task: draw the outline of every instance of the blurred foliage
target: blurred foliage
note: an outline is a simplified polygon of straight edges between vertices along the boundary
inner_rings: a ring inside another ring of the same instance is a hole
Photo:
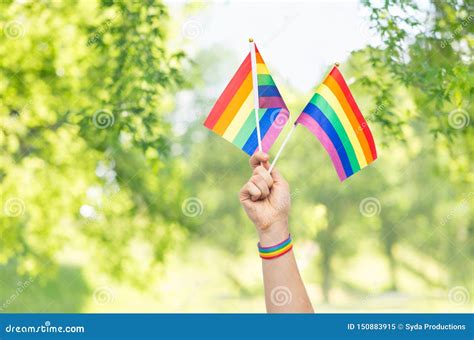
[[[372,27],[381,38],[382,46],[369,48],[371,64],[377,69],[386,69],[390,75],[373,79],[364,76],[361,80],[368,86],[379,92],[375,103],[391,109],[386,111],[387,115],[376,115],[375,119],[389,130],[394,130],[393,126],[397,126],[410,120],[415,120],[426,126],[434,136],[442,135],[451,141],[456,138],[461,138],[463,142],[470,129],[455,130],[447,123],[447,115],[455,110],[464,110],[466,115],[472,114],[473,84],[473,53],[474,42],[472,37],[474,32],[472,5],[467,1],[432,1],[429,5],[412,1],[388,0],[375,4],[371,1],[363,0],[363,4],[369,8]],[[392,110],[397,105],[392,90],[399,84],[407,87],[413,95],[418,110],[406,116]],[[468,151],[466,143],[461,143],[457,147],[465,147],[464,151]]]
[[[0,167],[3,202],[12,197],[17,198],[24,213],[13,219],[7,211],[0,216],[0,263],[15,261],[19,273],[31,275],[51,273],[58,261],[58,255],[64,247],[91,247],[96,255],[95,264],[116,277],[143,283],[164,256],[171,245],[183,235],[186,224],[181,213],[181,203],[183,194],[182,173],[179,162],[169,156],[171,127],[164,114],[173,109],[173,93],[185,86],[182,70],[186,62],[182,51],[171,51],[166,45],[168,15],[166,7],[159,2],[51,2],[1,2],[0,17],[3,27],[0,51],[0,97],[1,129],[0,133],[1,157]],[[130,247],[140,247],[144,253],[142,258],[136,258]]]
[[[2,211],[0,217],[0,301],[7,297],[14,275],[33,284],[18,301],[29,301],[41,297],[31,310],[78,311],[89,293],[88,276],[99,282],[105,277],[140,289],[165,290],[166,275],[176,275],[189,299],[237,291],[237,301],[262,294],[259,275],[254,282],[255,232],[239,205],[237,192],[249,176],[248,156],[201,126],[205,116],[240,61],[224,46],[210,46],[190,58],[172,43],[172,25],[182,18],[170,18],[167,6],[155,1],[136,2],[84,1],[76,2],[1,2],[0,79],[0,187]],[[382,44],[353,52],[341,68],[375,136],[380,158],[365,170],[341,184],[326,153],[317,140],[302,127],[294,135],[277,166],[292,185],[291,229],[297,243],[295,250],[312,297],[317,289],[324,301],[333,301],[339,292],[358,297],[397,291],[410,293],[416,284],[425,292],[441,292],[444,297],[452,286],[464,286],[473,292],[472,261],[474,257],[472,212],[473,206],[472,138],[472,19],[467,1],[433,1],[427,10],[410,1],[363,2]],[[303,107],[308,96],[277,82],[294,116]],[[63,279],[76,294],[68,305],[43,307],[51,297],[65,297]],[[207,295],[193,293],[196,287],[205,286],[209,280],[213,285]],[[224,311],[232,311],[233,302],[228,299],[220,302]],[[183,11],[201,10],[201,5],[190,4]],[[190,198],[197,206],[184,206]],[[182,291],[168,297],[173,302]],[[9,310],[22,311],[14,303]],[[184,114],[184,129],[178,118]],[[278,150],[281,137],[271,151]]]

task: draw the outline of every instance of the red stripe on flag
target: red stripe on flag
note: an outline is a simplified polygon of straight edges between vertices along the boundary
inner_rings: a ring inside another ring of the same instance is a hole
[[[250,53],[249,53],[222,93],[211,110],[204,124],[208,128],[212,130],[214,126],[217,122],[232,98],[236,93],[247,76],[250,71],[251,73],[251,66]]]
[[[347,85],[342,75],[337,67],[333,67],[330,73],[331,76],[336,80],[344,94],[356,117],[364,133],[367,140],[374,160],[377,158],[377,154],[372,134],[361,112],[352,95],[350,90]]]

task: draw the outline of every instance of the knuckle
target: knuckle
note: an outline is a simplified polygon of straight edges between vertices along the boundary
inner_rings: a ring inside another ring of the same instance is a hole
[[[271,175],[267,173],[266,176],[268,182],[272,184],[273,184],[274,180],[272,176]]]
[[[261,166],[258,170],[258,175],[267,181],[267,179],[268,177],[266,172],[268,172],[262,167]]]
[[[268,186],[272,186],[274,181],[273,180],[271,176],[267,174],[266,173],[263,177]]]

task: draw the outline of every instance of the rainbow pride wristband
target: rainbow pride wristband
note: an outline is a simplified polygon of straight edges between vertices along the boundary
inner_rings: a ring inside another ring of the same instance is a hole
[[[278,258],[291,250],[293,246],[291,237],[291,233],[287,239],[280,243],[276,245],[268,247],[262,247],[259,242],[258,245],[259,254],[262,259],[268,259],[266,260]]]

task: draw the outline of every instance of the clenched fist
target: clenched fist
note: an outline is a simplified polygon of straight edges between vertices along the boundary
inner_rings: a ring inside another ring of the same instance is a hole
[[[274,167],[270,175],[268,171],[270,165],[268,161],[268,155],[262,152],[256,152],[250,159],[250,165],[253,170],[252,176],[242,188],[240,192],[240,201],[247,215],[255,225],[260,238],[261,246],[272,245],[280,242],[288,237],[288,216],[290,208],[290,200],[289,185]]]

